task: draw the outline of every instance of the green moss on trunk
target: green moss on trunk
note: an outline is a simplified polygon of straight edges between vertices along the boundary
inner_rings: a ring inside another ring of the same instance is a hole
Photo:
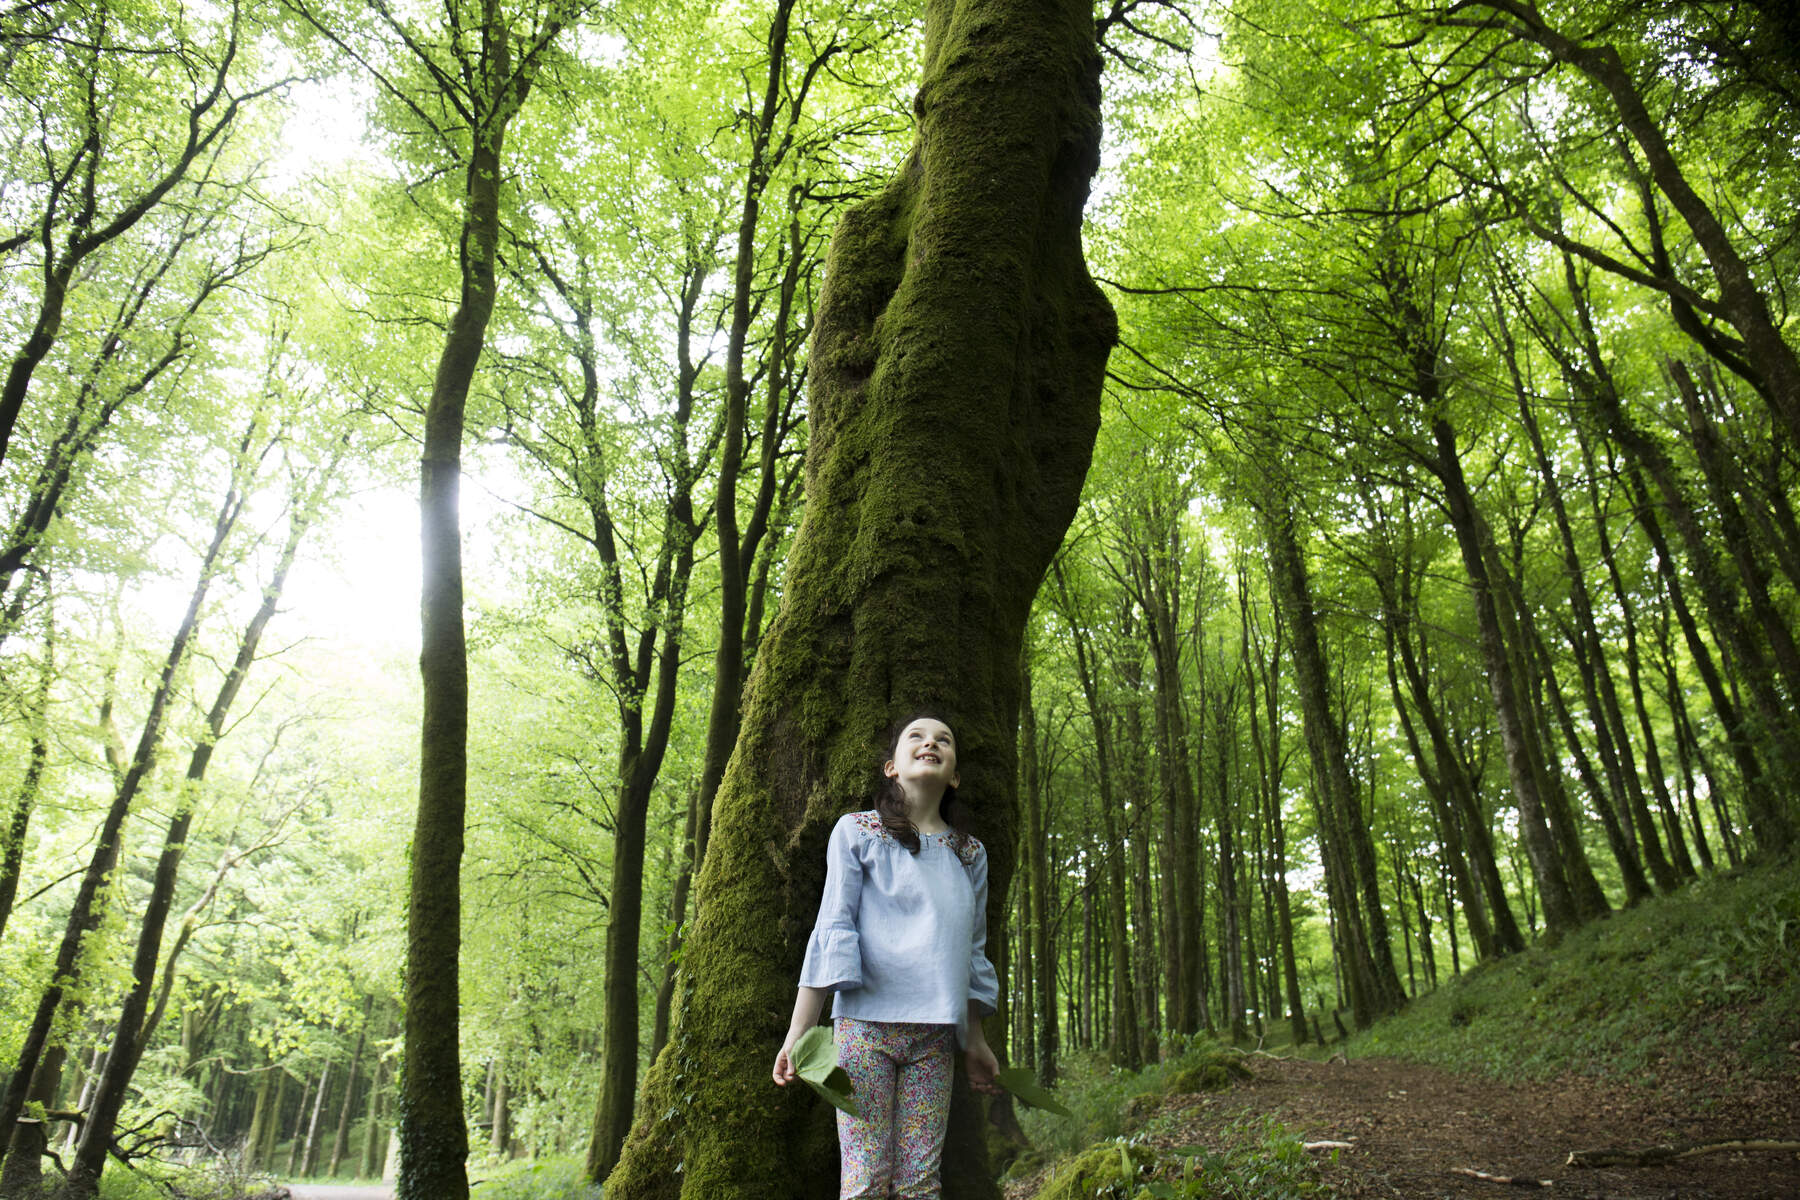
[[[997,926],[1014,862],[1017,811],[1013,789],[1020,639],[1034,593],[1073,513],[1091,453],[1106,357],[1117,333],[1112,311],[1084,269],[1080,216],[1098,156],[1098,58],[1087,4],[928,3],[926,68],[914,155],[883,193],[845,218],[834,241],[815,339],[807,505],[782,603],[747,688],[741,733],[716,803],[694,927],[684,955],[688,979],[676,1034],[651,1071],[630,1142],[606,1189],[610,1198],[686,1197],[725,1200],[835,1194],[836,1139],[828,1113],[800,1088],[778,1089],[769,1080],[823,878],[825,837],[838,814],[868,804],[882,729],[900,711],[925,702],[941,706],[959,734],[965,793],[990,854],[990,922]],[[946,1197],[994,1196],[973,1095],[959,1079],[944,1172]]]

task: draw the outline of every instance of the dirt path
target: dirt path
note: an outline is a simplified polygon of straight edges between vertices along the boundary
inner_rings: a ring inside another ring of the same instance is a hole
[[[1610,1200],[1800,1200],[1800,1155],[1771,1152],[1718,1153],[1651,1168],[1582,1169],[1564,1165],[1569,1151],[1605,1148],[1645,1149],[1655,1144],[1745,1138],[1800,1141],[1800,1090],[1795,1081],[1732,1080],[1723,1087],[1656,1091],[1574,1076],[1547,1084],[1511,1085],[1464,1078],[1408,1063],[1379,1059],[1326,1063],[1252,1056],[1253,1079],[1219,1094],[1164,1097],[1155,1140],[1166,1145],[1219,1145],[1244,1118],[1272,1117],[1307,1141],[1352,1141],[1333,1164],[1321,1154],[1321,1173],[1335,1196],[1395,1200],[1477,1197],[1500,1200],[1519,1189],[1455,1174],[1457,1168],[1553,1182],[1547,1195]],[[1031,1196],[1031,1189],[1008,1190],[1009,1200]]]
[[[394,1192],[392,1187],[365,1187],[334,1185],[290,1184],[288,1188],[292,1200],[393,1200]]]

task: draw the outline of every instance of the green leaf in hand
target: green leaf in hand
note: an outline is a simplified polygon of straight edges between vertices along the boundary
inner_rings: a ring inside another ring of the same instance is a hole
[[[850,1078],[838,1063],[836,1049],[831,1030],[824,1026],[815,1026],[797,1040],[790,1056],[793,1067],[802,1080],[829,1103],[852,1116],[860,1115]]]
[[[996,1077],[998,1083],[1020,1101],[1030,1107],[1040,1108],[1065,1117],[1073,1116],[1071,1111],[1058,1101],[1051,1090],[1040,1085],[1028,1067],[1012,1066],[1000,1070]]]

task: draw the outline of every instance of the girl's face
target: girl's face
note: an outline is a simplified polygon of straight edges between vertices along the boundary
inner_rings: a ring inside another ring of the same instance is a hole
[[[956,749],[952,732],[942,721],[927,717],[911,721],[902,731],[894,747],[893,756],[884,766],[884,773],[899,782],[904,790],[911,791],[914,786],[941,791],[945,788],[959,786]]]

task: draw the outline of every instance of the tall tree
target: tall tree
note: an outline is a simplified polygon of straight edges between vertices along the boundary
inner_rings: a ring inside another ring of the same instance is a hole
[[[827,1194],[834,1140],[816,1104],[765,1082],[822,877],[824,837],[839,813],[868,794],[878,733],[899,710],[926,701],[944,705],[964,749],[963,780],[990,856],[990,926],[998,931],[1014,861],[1013,787],[1020,642],[1032,597],[1072,514],[1092,448],[1102,373],[1116,330],[1110,307],[1087,276],[1080,249],[1080,217],[1098,154],[1098,52],[1088,6],[936,1],[927,4],[918,139],[906,166],[879,196],[846,216],[834,240],[814,338],[807,502],[779,611],[750,677],[737,747],[722,784],[686,960],[692,979],[674,1038],[650,1073],[640,1121],[606,1187],[610,1196],[768,1197]],[[974,1119],[953,1115],[943,1174],[950,1196],[994,1195]],[[963,1112],[971,1101],[965,1086],[952,1104]]]
[[[82,946],[100,923],[104,899],[103,890],[118,859],[123,826],[154,765],[172,704],[177,701],[177,678],[188,659],[209,593],[223,569],[226,544],[245,512],[247,486],[267,445],[258,445],[261,413],[250,421],[237,446],[227,486],[216,513],[208,545],[202,555],[187,606],[173,636],[154,689],[136,747],[116,775],[116,784],[70,907],[51,972],[19,1050],[19,1056],[0,1104],[0,1137],[9,1139],[50,1038],[53,1022],[66,994],[80,981]]]
[[[582,0],[526,0],[513,10],[494,0],[450,0],[440,26],[408,23],[383,5],[366,21],[340,19],[309,0],[287,0],[306,21],[368,69],[416,132],[427,136],[444,169],[460,177],[457,292],[423,414],[420,495],[422,563],[420,665],[423,697],[418,801],[413,839],[409,901],[399,1195],[407,1200],[454,1200],[468,1195],[466,1119],[462,1110],[459,1029],[460,882],[467,789],[468,683],[459,496],[466,406],[495,306],[508,130],[524,107],[558,37],[585,6]],[[401,70],[423,74],[424,84],[414,84]]]
[[[325,462],[310,470],[297,470],[292,489],[287,534],[271,577],[262,590],[260,601],[239,639],[237,651],[206,714],[202,735],[193,749],[174,813],[170,820],[141,921],[132,967],[132,979],[81,1130],[81,1138],[59,1196],[64,1200],[85,1200],[96,1195],[129,1085],[135,1075],[154,1024],[150,1017],[151,1001],[165,929],[202,784],[229,715],[258,654],[261,638],[275,614],[303,538],[321,514],[321,507],[332,489],[342,445],[329,452]]]

